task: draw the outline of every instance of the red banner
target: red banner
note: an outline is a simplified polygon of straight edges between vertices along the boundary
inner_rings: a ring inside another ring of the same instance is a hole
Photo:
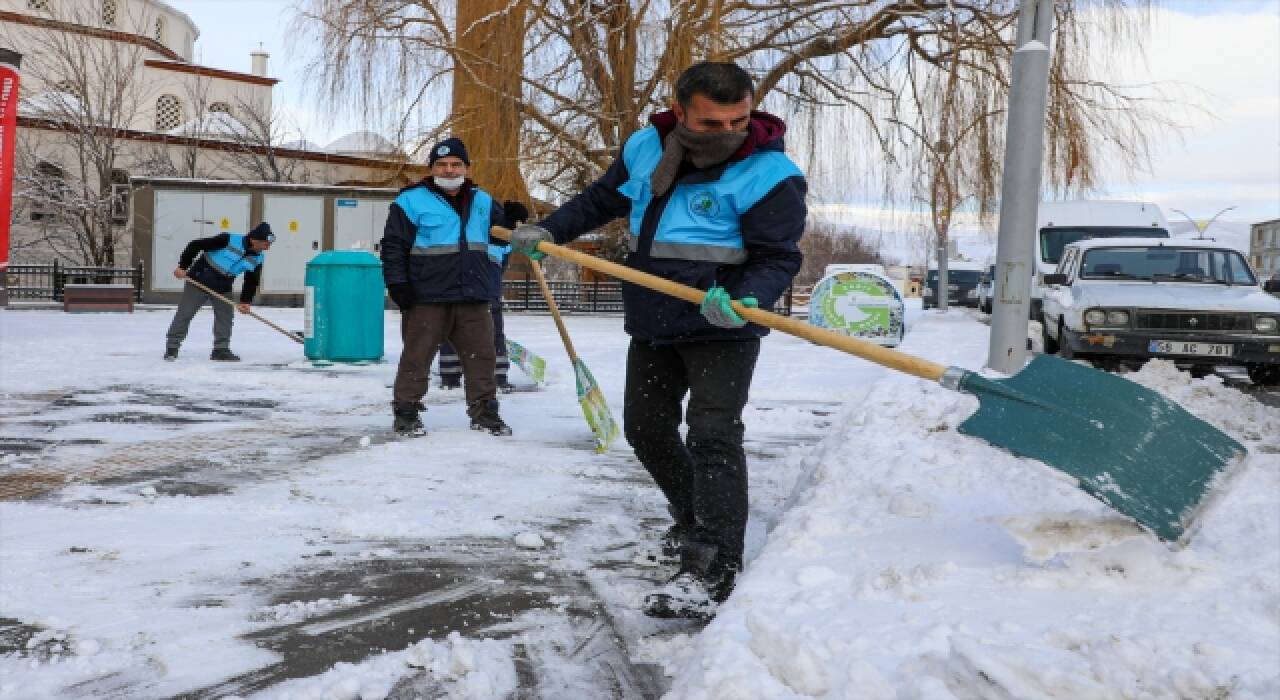
[[[19,89],[19,68],[21,55],[8,50],[0,49],[0,276],[7,271],[10,253],[10,232],[12,212],[12,197],[14,173],[14,162],[17,132],[17,120]],[[5,287],[4,282],[0,279],[0,288]]]

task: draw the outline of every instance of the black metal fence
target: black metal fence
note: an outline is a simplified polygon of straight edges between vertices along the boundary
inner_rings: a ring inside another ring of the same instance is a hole
[[[56,261],[51,264],[9,264],[6,276],[6,285],[10,299],[24,299],[61,301],[66,284],[129,284],[133,287],[135,301],[141,302],[144,279],[144,271],[142,263],[129,267],[69,266]]]
[[[623,312],[621,284],[613,281],[574,282],[547,281],[560,311],[593,313],[619,313]],[[548,311],[548,305],[536,280],[530,277],[520,280],[504,279],[503,284],[504,309],[514,311]]]
[[[141,262],[133,267],[108,267],[68,266],[55,261],[51,264],[10,264],[7,274],[7,286],[10,299],[48,300],[61,301],[66,284],[132,284],[136,301],[141,303],[145,272]],[[549,281],[549,286],[561,311],[584,313],[623,313],[621,283],[614,281],[577,282]],[[548,311],[548,305],[536,280],[530,277],[521,280],[503,279],[504,308],[511,311]],[[789,289],[775,311],[790,316],[793,304],[793,291]]]
[[[621,283],[614,281],[574,282],[547,281],[559,309],[568,312],[595,313],[623,313]],[[530,276],[522,280],[503,279],[504,310],[512,311],[548,311],[548,305],[536,280]],[[789,289],[777,305],[776,312],[785,315],[791,315],[793,304],[793,290]]]

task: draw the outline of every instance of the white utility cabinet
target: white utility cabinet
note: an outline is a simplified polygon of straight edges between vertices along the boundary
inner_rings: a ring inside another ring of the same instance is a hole
[[[378,252],[376,247],[382,236],[390,206],[393,201],[365,198],[339,198],[334,200],[334,250],[366,250],[372,252]]]
[[[264,261],[261,292],[280,294],[303,294],[305,285],[304,281],[307,262],[321,251],[324,198],[320,195],[281,195],[269,194],[263,196],[264,218],[277,238]]]
[[[152,248],[151,289],[158,291],[180,291],[184,284],[171,273],[177,266],[181,253],[192,240],[224,233],[247,233],[250,203],[249,194],[182,191],[157,191],[155,195],[155,213]]]

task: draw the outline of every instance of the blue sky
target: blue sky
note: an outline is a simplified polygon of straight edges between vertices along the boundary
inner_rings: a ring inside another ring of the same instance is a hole
[[[1244,222],[1280,218],[1280,0],[1164,0],[1154,21],[1146,65],[1135,66],[1127,78],[1136,81],[1158,81],[1171,85],[1188,100],[1212,112],[1213,117],[1189,115],[1183,120],[1189,128],[1180,138],[1170,138],[1155,144],[1152,171],[1131,177],[1119,171],[1106,173],[1102,195],[1113,198],[1137,197],[1184,210],[1194,218],[1205,219],[1226,206],[1238,207],[1223,218]],[[304,70],[310,49],[290,34],[294,0],[169,0],[170,4],[188,14],[202,30],[196,48],[198,62],[214,67],[248,71],[250,53],[261,44],[271,55],[271,74],[282,81],[276,88],[276,102],[310,139],[323,145],[362,125],[348,120],[332,121],[315,111]]]

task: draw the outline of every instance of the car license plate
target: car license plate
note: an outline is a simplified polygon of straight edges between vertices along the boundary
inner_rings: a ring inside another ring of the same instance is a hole
[[[1228,357],[1232,356],[1234,348],[1233,344],[1226,344],[1184,341],[1176,340],[1150,340],[1149,345],[1149,352],[1156,354],[1189,355],[1217,357]]]

